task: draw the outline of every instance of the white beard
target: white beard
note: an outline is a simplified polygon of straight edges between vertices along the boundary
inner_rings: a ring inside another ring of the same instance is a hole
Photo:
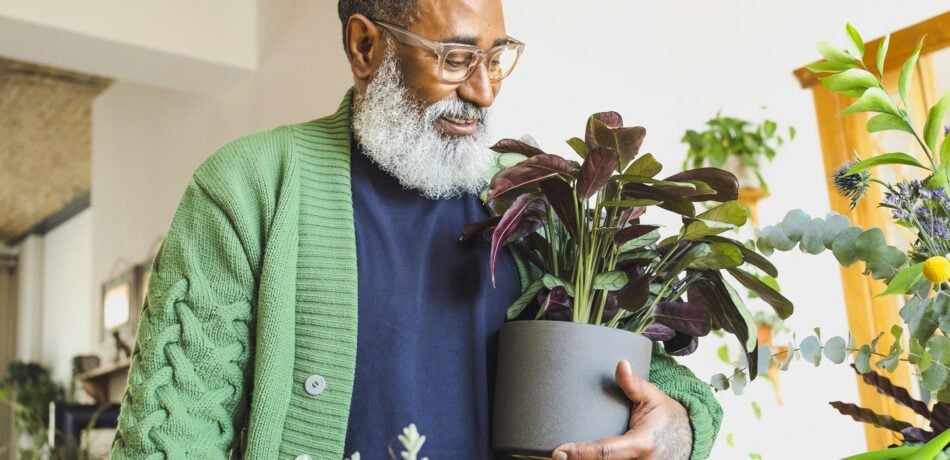
[[[445,99],[425,108],[410,100],[397,66],[394,47],[390,45],[386,49],[383,62],[364,93],[355,98],[353,110],[353,129],[366,155],[384,171],[396,178],[403,187],[416,190],[429,199],[451,198],[467,193],[477,193],[487,185],[486,176],[494,161],[494,153],[488,149],[487,117],[488,110],[458,99]],[[478,127],[475,135],[457,137],[445,135],[435,123],[443,116],[477,119]]]

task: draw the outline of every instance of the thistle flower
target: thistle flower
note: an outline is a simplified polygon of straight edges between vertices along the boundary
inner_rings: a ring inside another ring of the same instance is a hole
[[[833,183],[839,194],[844,197],[850,199],[850,206],[852,210],[861,198],[867,191],[871,181],[870,172],[866,170],[853,174],[847,174],[848,170],[853,167],[856,163],[855,161],[850,161],[839,166],[833,174]]]

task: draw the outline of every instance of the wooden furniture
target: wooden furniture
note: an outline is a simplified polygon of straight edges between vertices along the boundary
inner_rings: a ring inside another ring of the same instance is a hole
[[[129,360],[123,360],[121,361],[104,365],[78,375],[76,377],[81,384],[83,388],[94,400],[96,404],[102,404],[113,400],[117,400],[119,396],[117,391],[110,391],[110,389],[120,389],[124,387],[129,365]]]

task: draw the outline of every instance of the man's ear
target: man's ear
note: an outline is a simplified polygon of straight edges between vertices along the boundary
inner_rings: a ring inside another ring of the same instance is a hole
[[[362,14],[354,14],[349,18],[346,29],[345,46],[345,51],[351,66],[352,73],[357,80],[364,81],[372,76],[381,63],[385,45],[380,28]]]

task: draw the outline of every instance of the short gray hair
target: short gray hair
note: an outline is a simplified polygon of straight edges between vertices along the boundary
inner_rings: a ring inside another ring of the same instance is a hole
[[[407,29],[420,15],[418,0],[338,0],[338,12],[342,25],[344,41],[348,19],[355,14],[361,14],[371,19],[382,21]]]

